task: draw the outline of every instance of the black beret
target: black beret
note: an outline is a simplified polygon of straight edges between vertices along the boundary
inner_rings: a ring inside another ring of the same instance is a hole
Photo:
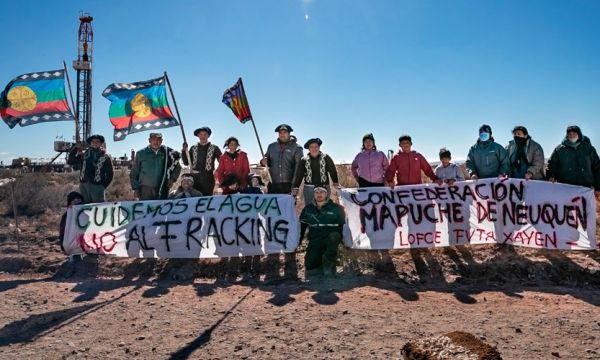
[[[309,145],[313,143],[315,143],[319,145],[320,147],[322,144],[322,140],[319,138],[311,138],[304,144],[304,148],[307,149],[309,149]]]
[[[284,130],[290,132],[294,131],[293,130],[292,127],[286,124],[280,124],[275,128],[275,132],[280,132],[278,131]]]

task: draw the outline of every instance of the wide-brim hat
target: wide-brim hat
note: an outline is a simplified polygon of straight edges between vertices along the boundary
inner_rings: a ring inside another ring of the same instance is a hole
[[[310,144],[315,143],[319,146],[323,145],[322,144],[322,140],[319,138],[311,138],[304,144],[304,148],[307,149],[309,149]]]
[[[212,133],[212,132],[210,128],[205,126],[206,127],[201,127],[195,130],[193,134],[195,135],[193,136],[198,136],[198,133],[202,131],[203,131],[207,132],[210,137]]]
[[[105,142],[105,138],[101,135],[95,134],[96,135],[92,135],[87,138],[86,141],[88,145],[92,143],[90,142],[95,139],[101,141],[99,142],[103,143]]]

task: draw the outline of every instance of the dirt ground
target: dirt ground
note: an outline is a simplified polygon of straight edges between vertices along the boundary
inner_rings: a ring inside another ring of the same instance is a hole
[[[72,270],[56,243],[56,230],[46,222],[33,219],[22,219],[21,252],[17,251],[9,226],[0,231],[0,359],[119,359],[127,357],[146,359],[281,358],[401,358],[400,349],[408,341],[455,331],[466,331],[497,347],[503,359],[600,359],[600,252],[543,251],[490,245],[383,253],[341,250],[339,277],[332,279],[304,278],[303,248],[284,265],[284,257],[250,258],[213,261],[185,260],[125,259],[88,256]]]

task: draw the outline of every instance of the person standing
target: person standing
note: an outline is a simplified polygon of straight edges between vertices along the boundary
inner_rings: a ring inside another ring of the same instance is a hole
[[[495,142],[492,136],[492,130],[490,126],[484,124],[479,129],[479,136],[477,142],[470,149],[467,157],[466,164],[467,172],[472,180],[488,178],[503,177],[508,176],[510,168],[510,164],[507,150],[499,144]]]
[[[545,161],[543,149],[538,143],[533,140],[524,126],[515,126],[512,131],[513,138],[506,147],[510,164],[509,177],[531,180],[544,180],[544,175]]]
[[[330,156],[320,151],[320,147],[322,143],[321,139],[317,138],[311,138],[306,142],[304,146],[309,152],[306,156],[302,157],[297,166],[294,179],[292,191],[292,195],[296,196],[298,192],[300,184],[304,181],[303,195],[304,197],[304,204],[308,204],[314,200],[313,192],[315,187],[324,187],[330,193],[330,177],[335,187],[339,187],[337,170],[333,161]]]
[[[384,153],[377,150],[372,132],[363,136],[362,143],[362,151],[358,153],[352,163],[351,168],[352,174],[358,183],[359,187],[376,187],[385,185],[385,175],[389,165],[389,161]]]
[[[413,150],[412,149],[412,138],[408,135],[402,135],[399,139],[400,150],[392,159],[386,173],[386,180],[390,186],[394,187],[394,177],[396,181],[396,186],[407,185],[422,184],[421,170],[433,181],[437,181],[437,178],[432,168],[423,155]]]
[[[218,146],[214,145],[209,142],[209,138],[213,131],[208,127],[202,127],[194,130],[194,136],[197,136],[199,141],[189,149],[190,162],[188,158],[188,144],[184,143],[182,148],[183,160],[183,164],[191,168],[194,179],[194,188],[200,191],[203,195],[208,196],[213,195],[215,184],[214,172],[216,168],[215,161],[221,157],[222,153]]]
[[[169,190],[178,178],[181,171],[181,167],[179,163],[180,154],[170,148],[162,145],[163,137],[161,133],[150,133],[149,138],[149,146],[137,152],[135,156],[130,174],[130,181],[136,197],[140,200],[150,200],[167,199]]]
[[[268,185],[268,193],[279,194],[290,194],[292,189],[292,183],[295,177],[295,172],[303,154],[302,148],[294,142],[290,141],[290,134],[293,130],[288,124],[281,124],[274,129],[278,134],[278,138],[276,142],[271,143],[268,147],[264,158],[260,162],[262,166],[268,166],[271,178],[271,182]]]
[[[546,175],[549,181],[595,188],[597,196],[600,189],[600,160],[597,151],[592,145],[588,137],[583,135],[581,129],[577,126],[569,126],[566,131],[566,135],[562,143],[555,148],[549,160]]]
[[[457,181],[464,181],[465,179],[463,171],[457,164],[451,162],[451,151],[445,148],[441,148],[439,152],[440,164],[436,168],[434,172],[439,181],[445,183],[449,185],[453,185]]]
[[[86,141],[89,147],[84,151],[78,143],[69,153],[67,160],[67,164],[78,167],[80,170],[79,181],[80,179],[79,192],[83,198],[84,203],[100,203],[105,201],[105,191],[112,181],[113,177],[113,165],[110,156],[106,154],[102,147],[105,141],[104,137],[100,135],[91,135]]]
[[[336,272],[336,266],[338,251],[338,247],[341,242],[343,226],[345,223],[345,214],[343,208],[339,205],[334,203],[328,196],[328,190],[324,187],[318,186],[314,188],[314,201],[308,203],[303,209],[300,216],[301,228],[301,235],[302,237],[308,227],[308,244],[305,256],[305,268],[308,275],[315,275],[321,272],[326,276],[334,276]]]
[[[229,186],[223,186],[223,183],[226,177],[231,174],[235,175],[238,180],[238,184],[241,189],[246,189],[248,176],[250,172],[248,156],[245,152],[239,149],[239,142],[237,138],[233,137],[229,137],[225,142],[226,151],[221,156],[219,159],[219,165],[216,171],[216,177],[220,184],[224,194],[230,194]]]

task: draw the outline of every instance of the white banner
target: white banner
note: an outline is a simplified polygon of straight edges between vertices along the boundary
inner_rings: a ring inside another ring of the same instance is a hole
[[[375,188],[345,189],[339,192],[341,201],[346,210],[348,221],[344,235],[344,245],[356,249],[394,249],[450,246],[454,245],[495,243],[517,245],[535,248],[581,250],[596,249],[596,208],[593,190],[589,188],[538,181],[484,179],[476,181],[459,182],[453,186],[430,184],[400,186],[393,189],[381,187]]]
[[[193,198],[174,200],[139,201],[92,204],[76,206],[68,210],[64,243],[65,250],[70,254],[108,254],[124,257],[199,258],[207,258],[270,254],[294,251],[298,245],[299,227],[293,198],[288,195],[270,195],[236,194],[234,195]]]

